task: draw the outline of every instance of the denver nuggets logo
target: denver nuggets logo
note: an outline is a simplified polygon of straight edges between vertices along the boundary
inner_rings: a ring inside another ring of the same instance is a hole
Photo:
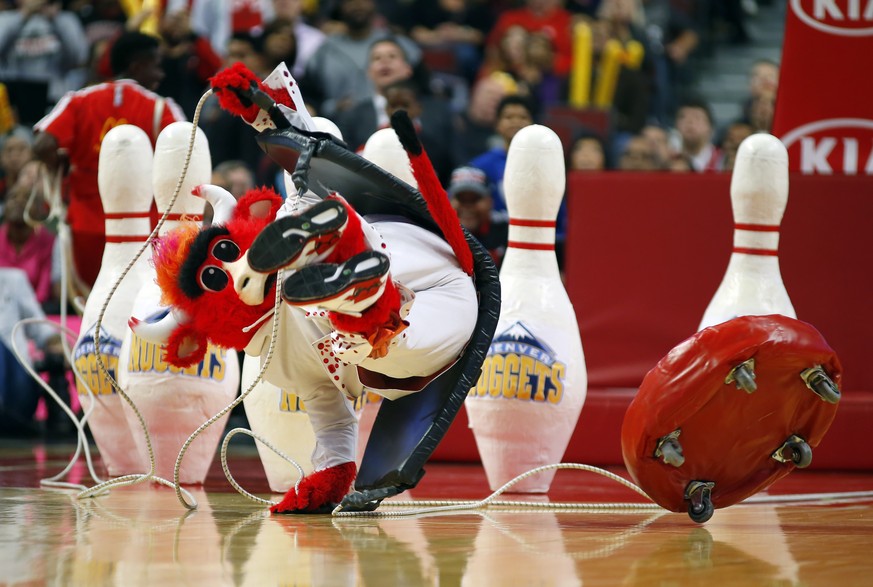
[[[163,351],[161,345],[146,341],[134,334],[131,340],[131,349],[127,367],[130,374],[134,376],[141,374],[153,375],[160,374],[181,375],[212,380],[218,382],[224,381],[226,373],[226,357],[227,351],[210,345],[205,357],[200,363],[186,368],[177,367],[169,364],[163,358]]]
[[[279,399],[279,411],[284,412],[305,412],[306,410],[304,402],[294,393],[283,389],[281,389]]]
[[[361,396],[354,399],[354,411],[360,413],[367,404],[378,404],[382,400],[382,396],[372,392],[364,392]]]
[[[489,397],[559,404],[563,396],[566,365],[558,360],[554,351],[534,336],[522,322],[517,322],[495,337],[484,362],[481,375],[477,384],[468,394],[472,397]]]
[[[95,343],[96,329],[92,326],[86,335],[82,337],[73,350],[73,362],[78,375],[90,388],[95,395],[108,395],[116,393],[108,377],[98,364],[97,357],[97,349]],[[104,364],[110,376],[114,379],[116,376],[116,372],[122,340],[111,336],[101,327],[100,342],[100,352]],[[83,394],[88,392],[83,386],[78,390]]]

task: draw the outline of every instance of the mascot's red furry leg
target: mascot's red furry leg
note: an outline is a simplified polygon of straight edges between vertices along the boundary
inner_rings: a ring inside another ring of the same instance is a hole
[[[270,508],[272,513],[326,513],[332,510],[345,496],[349,491],[357,473],[355,462],[349,462],[312,473],[301,480],[298,487],[290,489],[279,503]]]

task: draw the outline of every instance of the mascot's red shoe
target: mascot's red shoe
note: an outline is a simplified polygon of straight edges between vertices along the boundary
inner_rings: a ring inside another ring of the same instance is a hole
[[[840,361],[819,332],[808,324],[780,315],[740,317],[702,330],[673,349],[645,376],[639,391],[626,412],[622,429],[622,450],[625,463],[634,481],[658,504],[674,512],[687,511],[694,522],[708,521],[715,509],[733,505],[762,490],[797,467],[809,466],[813,448],[819,444],[834,418],[839,399]]]
[[[329,513],[338,505],[350,490],[357,472],[355,463],[349,462],[312,473],[301,480],[298,487],[292,487],[286,494],[281,502],[271,507],[271,512],[281,514],[290,514]]]

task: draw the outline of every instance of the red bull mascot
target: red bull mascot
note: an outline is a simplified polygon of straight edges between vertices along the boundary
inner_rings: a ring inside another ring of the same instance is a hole
[[[402,181],[403,167],[390,172],[349,150],[338,138],[318,130],[304,107],[299,89],[283,64],[263,82],[239,63],[211,80],[221,106],[244,119],[259,132],[257,140],[292,176],[299,193],[284,200],[267,187],[249,191],[237,201],[221,187],[206,185],[194,190],[214,206],[214,219],[209,227],[191,224],[158,240],[154,254],[158,282],[169,309],[154,319],[130,322],[140,336],[164,342],[167,362],[181,367],[201,361],[208,343],[241,350],[265,360],[276,328],[273,355],[263,377],[276,386],[294,390],[305,403],[316,438],[312,473],[288,491],[273,513],[326,513],[343,501],[352,509],[374,509],[382,499],[414,486],[423,474],[422,465],[438,444],[475,380],[499,314],[499,284],[487,253],[462,229],[405,113],[394,114],[391,130],[380,131],[375,149],[393,153],[386,161],[400,161],[413,172],[408,182]],[[353,399],[370,390],[385,397],[359,471],[355,464],[358,422],[353,407]],[[284,303],[274,316],[276,286]]]

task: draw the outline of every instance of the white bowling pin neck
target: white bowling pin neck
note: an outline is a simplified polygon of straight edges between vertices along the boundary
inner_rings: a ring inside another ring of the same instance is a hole
[[[747,137],[739,147],[731,179],[731,197],[734,219],[737,224],[745,225],[778,226],[781,222],[788,202],[788,157],[786,149],[779,139],[769,134],[759,133]]]
[[[558,268],[555,253],[556,219],[564,193],[566,181],[563,148],[559,138],[551,129],[540,125],[531,125],[520,130],[511,141],[508,151],[504,179],[504,193],[510,218],[507,249],[501,270],[501,276],[518,271],[532,271],[531,276],[543,276],[551,273],[558,274]]]
[[[732,174],[731,189],[731,200],[735,225],[733,254],[777,258],[780,226],[788,202],[788,161],[787,150],[777,138],[769,134],[759,133],[750,136],[741,143]]]
[[[141,129],[132,125],[120,125],[107,132],[101,144],[98,165],[98,187],[105,216],[106,245],[146,241],[150,231],[150,212],[152,200],[151,178],[153,153],[149,136]]]
[[[183,121],[170,124],[160,134],[155,145],[152,185],[158,212],[162,214],[168,209],[179,182],[186,160],[191,139],[193,124]],[[202,130],[198,127],[186,173],[171,211],[161,228],[161,235],[174,229],[183,218],[200,221],[203,217],[204,200],[192,194],[192,190],[198,185],[210,183],[212,171],[211,156],[207,139]]]
[[[731,198],[734,220],[733,249],[727,269],[720,285],[704,314],[700,329],[743,315],[780,314],[791,317],[797,317],[783,282],[779,265],[778,250],[781,222],[788,202],[788,165],[787,150],[777,138],[771,135],[760,133],[749,137],[741,143],[733,171],[731,185]]]

